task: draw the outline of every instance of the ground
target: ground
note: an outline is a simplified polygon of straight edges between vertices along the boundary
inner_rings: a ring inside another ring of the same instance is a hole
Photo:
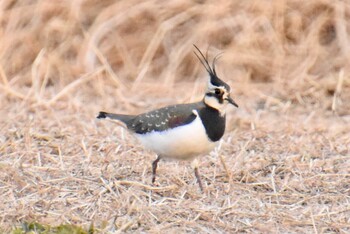
[[[350,4],[346,1],[242,1],[219,1],[213,4],[208,1],[173,0],[162,4],[157,1],[108,1],[85,0],[81,1],[5,0],[0,5],[0,188],[1,210],[0,227],[5,233],[25,222],[37,222],[47,225],[75,224],[86,229],[93,223],[98,233],[130,232],[168,233],[350,233],[350,227],[350,16]],[[230,84],[233,97],[240,108],[229,107],[227,111],[227,130],[217,149],[205,156],[200,157],[200,170],[205,190],[203,194],[198,188],[189,162],[160,161],[156,185],[151,185],[151,163],[156,156],[145,149],[117,122],[99,120],[95,118],[99,111],[136,114],[167,105],[201,100],[208,77],[204,69],[194,55],[194,43],[212,58],[223,51],[217,66],[219,76]]]

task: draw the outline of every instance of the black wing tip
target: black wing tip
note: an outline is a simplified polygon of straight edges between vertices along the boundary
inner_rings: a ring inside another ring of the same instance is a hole
[[[101,112],[103,111],[99,112],[98,116],[95,118],[102,119],[103,119],[107,117],[107,112]]]

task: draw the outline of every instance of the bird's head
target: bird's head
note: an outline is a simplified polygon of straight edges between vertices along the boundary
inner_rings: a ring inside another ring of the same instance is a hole
[[[203,54],[198,47],[194,45],[199,54],[194,52],[197,57],[203,65],[209,74],[209,80],[207,88],[204,99],[204,103],[208,106],[217,110],[224,114],[227,104],[231,104],[238,107],[235,101],[231,98],[230,93],[230,86],[219,78],[216,73],[215,64],[220,54],[214,57],[211,67],[207,58]]]

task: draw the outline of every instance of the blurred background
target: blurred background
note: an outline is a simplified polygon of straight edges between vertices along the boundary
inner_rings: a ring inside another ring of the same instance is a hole
[[[160,85],[172,85],[179,82],[193,82],[205,72],[193,54],[193,43],[198,46],[211,57],[219,53],[224,52],[218,66],[219,74],[233,86],[245,83],[268,83],[274,87],[273,96],[298,102],[309,100],[320,101],[318,96],[333,98],[340,73],[348,77],[350,49],[349,36],[349,1],[340,1],[314,0],[303,2],[295,0],[264,1],[183,1],[179,0],[163,2],[157,1],[85,1],[27,1],[3,0],[1,4],[1,19],[0,58],[3,95],[19,98],[27,98],[35,102],[45,101],[61,89],[71,82],[87,74],[94,75],[101,74],[117,88],[138,86],[142,82]],[[34,86],[42,91],[28,98],[28,88]],[[349,82],[347,78],[341,87],[346,90],[349,86]],[[349,98],[349,92],[343,91],[343,98]],[[121,92],[127,96],[131,92]],[[100,95],[105,94],[101,87]]]
[[[0,6],[0,150],[3,211],[0,217],[0,224],[7,228],[26,220],[37,220],[52,224],[66,222],[87,225],[93,220],[98,224],[105,223],[105,230],[128,228],[154,232],[161,230],[206,231],[308,232],[341,232],[349,228],[348,196],[349,192],[350,106],[350,2],[337,0],[222,0],[214,1],[198,0],[140,1],[94,0],[54,1],[42,0],[1,0]],[[217,64],[218,76],[231,85],[233,97],[241,108],[228,108],[228,127],[225,139],[220,146],[221,162],[216,154],[204,158],[202,172],[206,177],[207,197],[201,198],[195,188],[191,170],[174,162],[170,162],[175,171],[160,169],[160,184],[178,186],[152,195],[156,202],[166,196],[173,197],[170,201],[161,200],[162,207],[151,207],[148,202],[150,188],[131,184],[112,184],[115,177],[149,184],[149,168],[153,155],[142,150],[128,134],[112,123],[95,121],[95,117],[99,110],[136,114],[166,105],[201,100],[207,80],[206,71],[195,56],[193,43],[211,58],[223,52]],[[129,211],[123,219],[115,220],[121,209]],[[174,202],[178,213],[174,216]],[[325,209],[333,214],[325,216]],[[217,192],[227,195],[217,197]],[[233,206],[230,199],[238,201]]]

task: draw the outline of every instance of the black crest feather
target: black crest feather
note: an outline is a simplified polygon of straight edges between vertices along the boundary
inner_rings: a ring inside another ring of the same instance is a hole
[[[223,81],[217,76],[215,68],[215,65],[217,61],[222,54],[223,53],[220,53],[214,57],[214,58],[212,62],[212,66],[209,64],[207,56],[204,56],[200,49],[195,45],[193,45],[197,51],[195,51],[194,52],[194,53],[209,74],[210,76],[210,81],[212,85],[217,86],[224,86],[229,92],[230,88],[224,81]],[[195,53],[198,52],[199,54]]]

